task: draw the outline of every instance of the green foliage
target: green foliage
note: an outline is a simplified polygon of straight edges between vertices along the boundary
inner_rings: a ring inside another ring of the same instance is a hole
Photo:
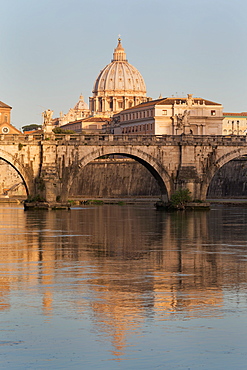
[[[70,205],[74,205],[75,203],[75,201],[73,200],[68,200],[68,202]]]
[[[97,200],[99,199],[93,200],[90,199],[86,201],[85,200],[84,204],[88,204],[99,205],[103,205],[104,203],[104,201],[102,200]]]
[[[33,124],[29,124],[31,125],[26,125],[22,127],[22,131],[24,132],[29,131],[38,130],[40,128],[41,130],[42,126],[43,125]]]
[[[177,208],[184,208],[185,204],[192,201],[191,192],[190,193],[189,189],[179,189],[181,190],[177,190],[171,197],[171,203],[172,207]]]
[[[61,127],[57,127],[52,130],[55,134],[74,134],[76,133],[72,130],[70,130],[62,129]]]

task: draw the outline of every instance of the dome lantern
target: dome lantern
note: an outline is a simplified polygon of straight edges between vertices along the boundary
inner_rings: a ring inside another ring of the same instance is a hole
[[[122,39],[118,38],[118,44],[114,51],[113,56],[112,62],[117,61],[126,61],[127,63],[126,54],[124,48],[122,47],[121,40]]]

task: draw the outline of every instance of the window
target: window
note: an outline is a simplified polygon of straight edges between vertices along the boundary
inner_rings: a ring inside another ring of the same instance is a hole
[[[215,116],[216,115],[216,111],[215,110],[211,110],[211,116]]]
[[[167,115],[167,110],[162,110],[162,115]]]

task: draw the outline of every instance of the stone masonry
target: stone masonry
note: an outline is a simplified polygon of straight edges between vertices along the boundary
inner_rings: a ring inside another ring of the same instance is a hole
[[[229,137],[219,136],[204,136],[182,135],[173,136],[109,135],[63,135],[46,134],[42,135],[0,135],[0,157],[14,167],[20,175],[25,185],[29,197],[41,196],[49,202],[66,201],[73,183],[80,174],[81,169],[86,165],[97,158],[113,154],[123,155],[135,159],[146,167],[158,182],[163,199],[167,200],[176,189],[187,188],[191,191],[194,199],[205,200],[209,185],[216,171],[231,160],[247,154],[247,145],[246,136],[233,136]]]

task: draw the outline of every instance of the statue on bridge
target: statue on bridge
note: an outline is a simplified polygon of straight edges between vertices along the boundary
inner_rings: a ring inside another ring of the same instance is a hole
[[[45,111],[42,114],[44,119],[43,124],[46,125],[51,123],[52,119],[53,111],[49,109]]]
[[[183,114],[180,113],[176,115],[177,121],[177,128],[183,131],[183,133],[187,133],[186,126],[187,128],[190,124],[189,121],[190,111],[186,110],[185,110]]]
[[[44,132],[47,133],[51,133],[53,128],[52,118],[53,112],[53,111],[49,109],[47,110],[42,113],[43,119],[43,127],[42,127]]]

